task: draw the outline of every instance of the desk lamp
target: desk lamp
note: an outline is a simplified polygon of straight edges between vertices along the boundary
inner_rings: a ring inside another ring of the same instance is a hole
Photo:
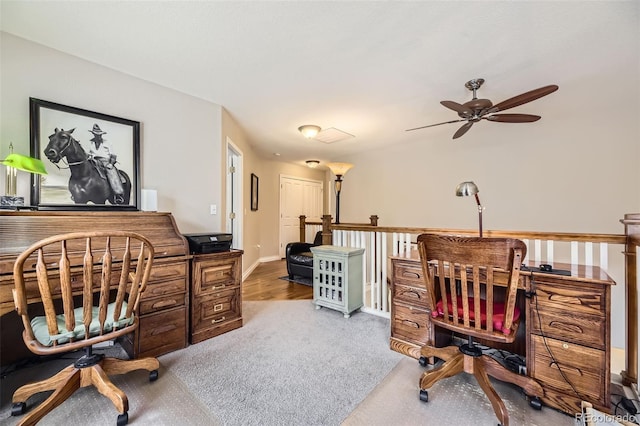
[[[334,174],[337,177],[334,183],[334,187],[336,195],[336,219],[335,223],[339,224],[340,195],[342,183],[342,178],[353,166],[353,164],[347,163],[328,163],[327,166]]]
[[[479,224],[479,237],[483,237],[482,216],[482,212],[483,208],[480,202],[478,194],[479,190],[476,184],[472,181],[466,181],[459,184],[456,188],[456,196],[465,196],[474,195],[475,197],[478,208]]]
[[[5,191],[6,195],[0,196],[0,206],[20,206],[24,205],[24,197],[19,197],[16,195],[17,189],[17,170],[38,174],[46,175],[47,173],[44,165],[41,160],[35,158],[13,153],[13,146],[10,142],[9,149],[9,154],[4,160],[0,160],[0,163],[6,166],[6,174]]]

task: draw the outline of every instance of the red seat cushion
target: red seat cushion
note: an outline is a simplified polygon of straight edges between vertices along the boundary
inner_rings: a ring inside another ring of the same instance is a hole
[[[494,329],[502,331],[505,335],[511,334],[511,329],[503,327],[505,312],[505,308],[504,303],[500,302],[493,303],[493,325]],[[431,312],[433,318],[444,317],[443,303],[441,298],[436,305],[436,310]],[[481,315],[481,323],[484,327],[486,324],[486,300],[482,299],[480,305]],[[474,298],[469,296],[468,300],[470,312],[469,311],[470,320],[475,320],[474,303]],[[458,314],[459,318],[463,317],[462,297],[458,296],[457,299]],[[514,309],[513,322],[519,321],[520,311],[517,305]],[[453,308],[451,298],[448,298],[448,311],[451,315]]]

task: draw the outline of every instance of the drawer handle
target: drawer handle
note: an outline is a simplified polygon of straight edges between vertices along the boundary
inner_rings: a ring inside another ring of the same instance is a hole
[[[417,329],[421,328],[420,327],[420,326],[417,322],[409,320],[403,320],[402,322]]]
[[[574,371],[581,376],[583,376],[581,369],[574,367],[567,366],[563,366],[561,367],[559,363],[555,361],[551,361],[549,364],[549,367],[554,367],[558,369],[561,373],[564,371],[569,369]]]
[[[213,309],[215,313],[216,312],[223,310],[223,304],[221,303],[216,305],[215,305]]]
[[[170,324],[154,329],[151,335],[154,336],[176,329],[176,325],[174,324]]]
[[[563,303],[572,304],[582,305],[583,304],[581,299],[577,297],[565,296],[557,294],[552,294],[548,297],[550,301],[555,301]]]
[[[211,290],[213,290],[225,288],[226,286],[227,285],[223,284],[219,286],[215,286],[211,287],[210,291]]]
[[[576,333],[584,334],[584,330],[579,326],[574,324],[569,324],[558,321],[552,321],[549,323],[549,327],[555,328],[561,330]]]
[[[174,287],[170,288],[164,287],[158,287],[156,288],[154,287],[151,292],[152,294],[157,295],[162,295],[168,293],[175,292],[177,289]]]
[[[421,299],[421,294],[415,291],[406,291],[401,294],[405,295],[419,299]]]
[[[153,304],[152,307],[152,308],[156,309],[157,308],[163,308],[163,307],[175,305],[178,302],[175,300],[163,300],[165,301],[160,301]]]
[[[405,272],[404,270],[402,275],[406,277],[417,278],[421,278],[420,274],[418,273],[406,271]]]
[[[224,317],[220,317],[222,318],[212,320],[211,323],[214,324],[224,321],[225,321],[226,317],[222,316]]]

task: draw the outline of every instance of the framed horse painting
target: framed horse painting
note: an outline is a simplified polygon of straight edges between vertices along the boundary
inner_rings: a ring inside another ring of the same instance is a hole
[[[140,195],[139,163],[140,159],[140,122],[42,100],[30,97],[30,121],[31,155],[42,160],[48,172],[46,176],[32,174],[31,205],[41,210],[138,210]]]

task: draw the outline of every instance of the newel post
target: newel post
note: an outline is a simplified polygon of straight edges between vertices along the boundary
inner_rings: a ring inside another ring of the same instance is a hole
[[[323,215],[322,218],[322,244],[325,245],[331,245],[332,243],[332,237],[331,222],[332,218],[331,215]]]
[[[638,383],[638,312],[637,299],[638,295],[637,280],[637,245],[640,244],[640,213],[633,214],[625,214],[625,218],[620,221],[625,225],[625,234],[627,238],[625,250],[625,256],[626,260],[625,264],[626,298],[627,307],[626,329],[627,333],[626,340],[626,351],[625,370],[621,372],[622,380],[623,384],[628,386]]]
[[[305,242],[306,240],[306,216],[304,215],[300,215],[299,218],[299,241],[301,242]]]

